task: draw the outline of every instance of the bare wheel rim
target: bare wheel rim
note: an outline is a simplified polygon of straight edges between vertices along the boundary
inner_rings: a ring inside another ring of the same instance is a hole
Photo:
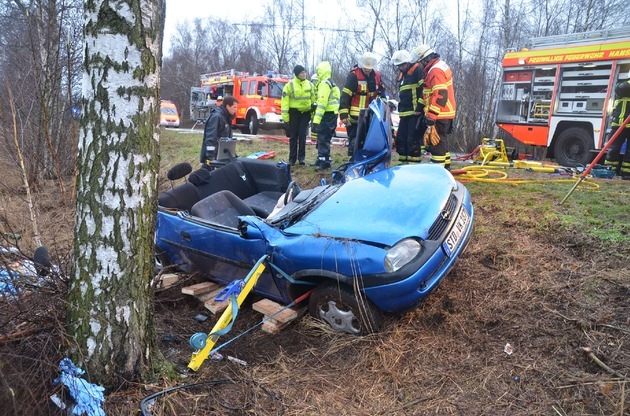
[[[360,322],[351,309],[347,310],[340,308],[334,300],[329,300],[326,305],[321,305],[319,309],[319,317],[333,328],[334,330],[357,335],[361,333]]]

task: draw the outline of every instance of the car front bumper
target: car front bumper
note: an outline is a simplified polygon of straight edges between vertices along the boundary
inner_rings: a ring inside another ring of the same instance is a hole
[[[380,285],[374,285],[364,288],[365,295],[380,309],[386,313],[403,313],[417,308],[424,300],[439,284],[452,268],[465,249],[471,238],[474,222],[474,212],[467,193],[467,199],[462,206],[470,216],[470,220],[464,230],[457,246],[449,250],[443,246],[445,239],[424,245],[429,257],[423,259],[421,266],[408,276],[396,281]],[[445,237],[451,234],[452,228],[445,233]],[[450,256],[446,253],[450,250]]]

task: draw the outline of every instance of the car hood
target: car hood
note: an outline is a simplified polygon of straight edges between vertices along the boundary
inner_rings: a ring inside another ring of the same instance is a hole
[[[318,235],[363,241],[390,246],[404,238],[413,236],[425,239],[431,226],[445,205],[456,183],[451,174],[440,165],[405,165],[391,168],[376,172],[343,184],[336,192],[310,213],[291,226],[285,229],[284,233]]]

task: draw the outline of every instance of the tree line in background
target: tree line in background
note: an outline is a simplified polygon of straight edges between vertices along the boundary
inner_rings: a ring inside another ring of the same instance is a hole
[[[293,65],[302,64],[312,73],[321,60],[331,61],[335,81],[342,86],[347,73],[365,50],[372,50],[382,57],[378,67],[382,74],[388,93],[397,99],[395,80],[398,72],[391,64],[389,59],[396,50],[414,48],[424,43],[433,47],[452,68],[457,102],[456,130],[452,137],[454,151],[470,151],[485,137],[492,136],[495,130],[494,115],[501,73],[501,60],[507,49],[527,47],[531,38],[544,36],[620,27],[630,23],[626,2],[619,0],[481,0],[474,2],[456,1],[449,10],[442,3],[425,0],[358,0],[356,12],[348,7],[346,2],[339,2],[339,7],[314,16],[308,14],[313,6],[321,8],[321,4],[303,1],[277,0],[268,2],[262,18],[256,21],[235,23],[218,17],[194,20],[188,24],[180,24],[171,42],[170,54],[164,58],[161,98],[173,100],[184,116],[188,116],[189,88],[199,85],[199,74],[229,69],[263,73],[270,70],[283,74],[292,74]]]
[[[314,16],[311,11],[324,5],[311,1],[269,0],[264,3],[263,17],[254,21],[228,21],[217,16],[180,24],[171,42],[171,48],[164,60],[161,75],[161,98],[174,100],[184,117],[188,116],[190,86],[199,85],[199,74],[228,69],[262,73],[270,71],[291,75],[294,64],[302,64],[312,72],[321,60],[331,61],[335,81],[342,86],[346,75],[364,51],[371,49],[382,56],[379,66],[389,94],[396,99],[395,78],[397,74],[389,59],[395,50],[413,48],[423,43],[431,45],[453,69],[458,106],[453,151],[470,151],[485,137],[494,133],[494,112],[501,71],[501,59],[508,48],[524,48],[533,37],[621,27],[630,24],[624,0],[479,0],[474,3],[457,0],[448,11],[440,4],[426,0],[358,0],[355,9],[345,2]],[[83,2],[78,0],[0,0],[0,106],[0,142],[5,154],[17,163],[21,155],[30,181],[35,184],[42,178],[63,179],[74,172],[80,103],[83,36]]]

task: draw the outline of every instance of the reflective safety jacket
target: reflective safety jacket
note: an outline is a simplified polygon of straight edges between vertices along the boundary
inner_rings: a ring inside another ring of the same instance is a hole
[[[381,81],[381,76],[378,71],[373,70],[367,75],[362,69],[357,67],[348,74],[343,90],[341,92],[341,99],[339,115],[341,119],[345,119],[349,115],[351,119],[358,119],[360,110],[367,108],[370,103],[378,96],[384,93],[385,89]]]
[[[623,123],[630,113],[630,80],[618,83],[615,88],[615,99],[611,119],[613,127],[619,127]],[[630,128],[630,124],[629,124],[624,128]]]
[[[302,112],[310,112],[312,103],[315,102],[315,90],[313,84],[307,79],[302,80],[295,76],[292,80],[285,85],[282,92],[281,107],[281,112],[283,121],[289,123],[289,109],[296,109]]]
[[[425,113],[427,117],[434,120],[445,119],[452,119],[455,117],[456,109],[455,97],[453,85],[452,72],[449,66],[441,59],[437,58],[429,62],[425,67],[425,72],[423,93],[425,104]]]
[[[422,87],[424,81],[422,68],[416,63],[406,71],[400,73],[398,77],[399,99],[398,109],[400,117],[412,116],[416,114],[424,111],[424,103]]]
[[[340,102],[340,90],[335,84],[331,77],[332,73],[332,69],[330,63],[326,61],[322,61],[317,67],[318,80],[317,87],[317,96],[316,100],[317,106],[314,117],[312,121],[313,124],[319,124],[325,112],[332,112],[338,115]]]

